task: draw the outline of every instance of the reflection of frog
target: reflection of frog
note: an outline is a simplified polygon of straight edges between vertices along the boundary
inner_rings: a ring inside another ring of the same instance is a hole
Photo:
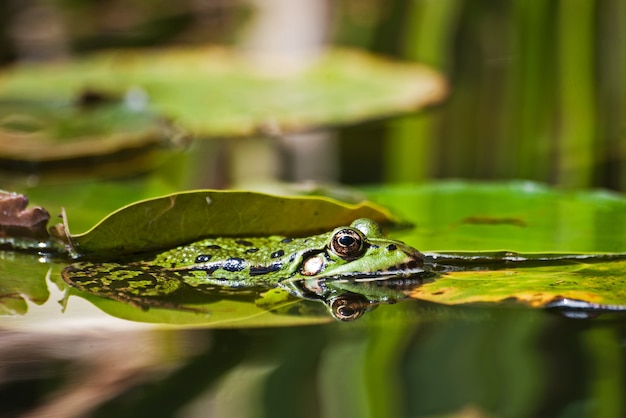
[[[419,251],[400,242],[384,238],[378,225],[369,219],[358,219],[348,227],[340,227],[331,232],[304,238],[267,237],[259,238],[217,238],[207,239],[157,254],[154,258],[125,264],[80,262],[67,267],[62,275],[69,284],[94,293],[112,293],[145,296],[165,295],[182,284],[201,289],[213,287],[223,288],[279,287],[298,297],[324,301],[335,318],[352,321],[376,303],[393,301],[399,294],[393,288],[418,283],[421,277],[431,274],[422,270],[423,256]]]

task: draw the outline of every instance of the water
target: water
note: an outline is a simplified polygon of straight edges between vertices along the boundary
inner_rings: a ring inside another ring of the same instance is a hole
[[[331,322],[307,326],[229,329],[162,329],[129,322],[124,326],[108,327],[99,322],[62,330],[5,331],[0,334],[2,367],[0,392],[1,416],[57,416],[294,417],[421,417],[450,416],[473,417],[615,417],[624,415],[624,320],[618,316],[602,316],[589,320],[571,319],[550,312],[513,307],[448,307],[413,301],[380,307],[354,323]]]

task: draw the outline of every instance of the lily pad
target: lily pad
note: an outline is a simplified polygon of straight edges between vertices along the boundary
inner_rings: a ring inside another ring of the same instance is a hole
[[[67,169],[72,166],[93,169],[94,162],[108,162],[122,168],[132,157],[136,160],[146,155],[155,154],[158,150],[185,143],[184,136],[163,119],[144,106],[133,105],[126,100],[98,95],[94,92],[84,93],[83,100],[22,100],[0,101],[0,167],[7,169],[31,170],[36,169]],[[126,164],[126,172],[131,168],[135,172],[142,169],[146,164]]]
[[[69,240],[76,255],[102,258],[169,248],[209,236],[267,236],[272,235],[301,236],[325,232],[337,226],[350,224],[356,218],[367,217],[386,224],[395,220],[387,210],[370,202],[362,202],[358,204],[346,204],[329,198],[315,197],[284,197],[252,192],[203,190],[178,193],[142,201],[126,206],[108,216],[86,233],[70,235]],[[67,215],[71,224],[71,214]]]
[[[343,124],[412,111],[441,100],[445,93],[445,82],[439,74],[430,69],[416,64],[395,62],[355,51],[339,49],[330,50],[311,68],[305,72],[279,77],[260,73],[248,62],[234,51],[222,48],[179,48],[171,50],[144,50],[107,52],[74,61],[54,64],[26,64],[14,67],[0,74],[0,98],[26,98],[40,100],[71,100],[87,88],[122,96],[129,90],[139,88],[146,93],[155,111],[171,118],[196,134],[204,137],[239,136],[270,132],[288,132],[335,124]],[[41,75],[45,74],[45,83],[41,82]]]
[[[626,198],[622,195],[602,190],[582,191],[571,191],[555,189],[538,183],[526,182],[487,183],[454,181],[444,181],[421,185],[405,185],[370,188],[366,194],[372,200],[390,209],[401,217],[415,223],[416,229],[399,231],[395,236],[422,251],[447,253],[460,251],[473,252],[501,250],[528,253],[589,253],[626,252]]]
[[[575,306],[597,310],[626,310],[626,287],[624,280],[626,269],[626,259],[607,262],[572,261],[568,263],[554,262],[547,261],[541,264],[530,267],[515,267],[493,270],[474,270],[450,272],[442,275],[429,282],[415,288],[408,293],[412,298],[451,305],[456,304],[484,302],[520,302],[533,307],[559,306],[566,307],[569,300],[574,302],[581,301],[587,303]]]

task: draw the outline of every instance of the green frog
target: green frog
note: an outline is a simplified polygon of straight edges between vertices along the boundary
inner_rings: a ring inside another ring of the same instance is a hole
[[[279,288],[295,296],[325,302],[334,317],[341,320],[354,320],[379,303],[393,302],[398,295],[397,288],[413,285],[433,273],[423,268],[424,257],[419,251],[401,242],[384,237],[378,224],[369,219],[357,219],[349,226],[339,227],[328,233],[302,238],[295,238],[275,236],[247,238],[209,238],[157,254],[151,258],[125,263],[103,263],[79,262],[71,265],[63,271],[63,278],[72,286],[97,294],[117,295],[118,299],[133,296],[166,295],[184,286],[205,290],[220,289]]]

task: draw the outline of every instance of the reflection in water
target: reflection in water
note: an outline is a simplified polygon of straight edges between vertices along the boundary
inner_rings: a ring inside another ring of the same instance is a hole
[[[434,416],[464,412],[465,416],[620,416],[624,411],[624,323],[620,320],[575,321],[536,310],[444,307],[422,303],[397,304],[370,313],[363,321],[301,327],[213,330],[131,332],[91,331],[78,334],[0,333],[2,366],[0,393],[4,416],[95,416],[261,417],[374,416]]]
[[[95,330],[78,334],[54,333],[31,333],[4,331],[0,332],[0,356],[2,367],[0,392],[1,416],[38,416],[44,417],[61,416],[66,417],[81,416],[108,400],[119,396],[131,388],[153,379],[160,374],[168,373],[174,362],[162,348],[170,343],[166,335],[146,332],[100,332]],[[177,361],[184,360],[180,352]],[[23,415],[21,411],[30,411]]]

